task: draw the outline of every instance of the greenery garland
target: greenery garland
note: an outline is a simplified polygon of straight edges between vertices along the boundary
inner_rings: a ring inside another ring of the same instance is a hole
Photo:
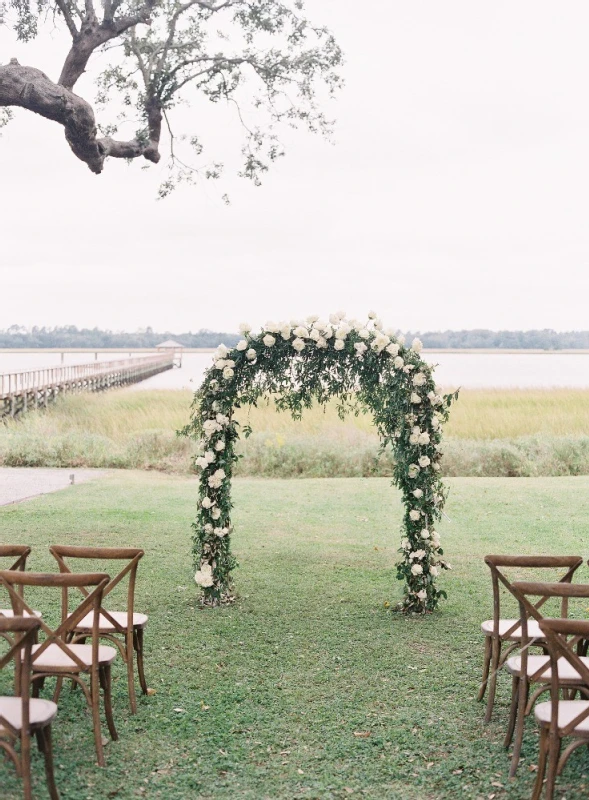
[[[403,611],[421,613],[434,610],[445,592],[437,588],[436,580],[441,570],[448,569],[434,524],[440,519],[447,493],[440,478],[441,440],[442,426],[448,417],[450,405],[458,394],[438,395],[430,366],[420,356],[422,345],[417,338],[406,348],[404,338],[384,329],[373,311],[367,323],[349,320],[339,311],[326,322],[311,316],[305,322],[269,323],[256,335],[246,323],[239,327],[243,337],[232,350],[220,344],[192,404],[191,422],[182,432],[201,441],[201,454],[194,460],[200,471],[199,509],[194,531],[195,581],[203,590],[203,603],[215,605],[232,600],[231,572],[237,564],[230,548],[231,520],[231,479],[237,459],[235,448],[239,435],[239,424],[233,417],[234,408],[256,404],[262,396],[272,396],[279,410],[288,410],[296,420],[315,400],[321,404],[335,396],[339,415],[371,411],[381,440],[381,449],[391,445],[395,454],[394,484],[401,489],[405,511],[397,577],[404,581]],[[248,426],[242,427],[246,437],[251,431]]]

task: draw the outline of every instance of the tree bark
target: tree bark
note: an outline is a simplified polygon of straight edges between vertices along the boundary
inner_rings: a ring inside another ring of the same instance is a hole
[[[0,107],[21,107],[61,124],[64,128],[66,140],[77,157],[88,165],[91,171],[98,175],[102,172],[105,160],[108,156],[120,158],[135,158],[143,156],[146,160],[156,163],[160,160],[159,147],[162,113],[158,101],[153,99],[147,110],[149,136],[146,141],[134,140],[123,142],[108,137],[98,138],[94,112],[90,104],[64,86],[53,82],[41,71],[32,67],[22,66],[13,58],[9,65],[0,66]]]

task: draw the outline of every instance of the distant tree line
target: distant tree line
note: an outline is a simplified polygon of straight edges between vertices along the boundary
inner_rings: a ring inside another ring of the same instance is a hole
[[[96,328],[90,329],[85,328],[79,329],[75,326],[25,328],[14,325],[4,330],[0,330],[0,348],[127,348],[131,349],[152,348],[167,340],[171,339],[190,348],[202,348],[215,347],[222,342],[228,345],[233,345],[241,338],[238,334],[218,332],[202,329],[194,333],[156,332],[150,327],[134,332],[115,332]]]
[[[523,349],[557,350],[562,349],[589,349],[589,331],[581,331],[559,332],[549,329],[522,331],[494,331],[483,329],[472,330],[414,333],[407,334],[407,340],[414,336],[418,336],[426,348],[456,348]]]
[[[13,324],[8,328],[0,331],[0,348],[123,348],[127,349],[152,348],[166,340],[172,339],[189,348],[215,347],[222,342],[231,347],[241,338],[237,333],[218,332],[202,329],[196,332],[176,333],[168,331],[156,332],[150,327],[133,332],[115,332],[96,328],[90,329],[73,326],[27,328]],[[556,332],[550,329],[523,331],[494,331],[483,329],[434,332],[409,332],[405,335],[408,341],[418,335],[426,348],[446,348],[535,349],[551,350],[568,349],[589,349],[589,331]]]

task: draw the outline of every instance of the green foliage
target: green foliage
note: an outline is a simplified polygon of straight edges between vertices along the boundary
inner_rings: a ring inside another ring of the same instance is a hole
[[[278,411],[288,411],[295,421],[315,402],[323,406],[333,397],[340,417],[364,407],[371,413],[383,449],[390,445],[395,454],[392,478],[402,491],[405,508],[403,527],[405,533],[396,575],[404,584],[403,611],[422,613],[435,609],[441,595],[434,578],[447,566],[434,525],[440,517],[446,496],[440,477],[441,427],[457,394],[438,396],[430,367],[420,357],[421,342],[415,340],[410,349],[390,331],[384,332],[372,313],[369,323],[347,322],[342,314],[331,315],[329,323],[310,317],[306,323],[268,323],[258,336],[244,326],[245,337],[232,351],[222,345],[194,398],[192,421],[183,431],[201,442],[203,453],[194,462],[201,470],[199,513],[194,528],[195,581],[203,588],[205,603],[217,604],[230,596],[233,561],[230,549],[231,515],[231,480],[238,458],[236,447],[240,426],[233,413],[240,407],[255,406],[263,396],[271,396]]]
[[[236,343],[239,337],[235,334],[210,331],[204,328],[196,332],[172,333],[168,331],[159,333],[150,327],[136,332],[114,332],[109,330],[77,328],[76,326],[41,327],[35,326],[29,329],[18,325],[13,325],[8,328],[0,331],[0,348],[84,348],[90,347],[103,348],[152,348],[166,340],[172,339],[188,348],[214,348],[222,342],[230,344]]]

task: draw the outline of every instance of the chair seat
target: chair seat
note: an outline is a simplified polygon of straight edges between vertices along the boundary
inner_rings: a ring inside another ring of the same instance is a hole
[[[73,659],[56,644],[50,644],[32,664],[33,670],[37,672],[51,671],[78,672],[80,668]],[[92,645],[82,644],[67,644],[68,648],[78,657],[88,669],[92,664]],[[105,645],[98,645],[98,659],[100,664],[111,664],[118,651],[113,647]],[[38,644],[32,647],[33,659],[35,653],[42,645]]]
[[[76,627],[75,631],[91,631],[93,620],[93,613],[91,612],[81,619]],[[122,627],[126,629],[128,618],[127,612],[111,611],[107,609],[108,614]],[[99,628],[100,632],[111,632],[116,630],[113,624],[101,613],[99,621]],[[144,628],[148,621],[148,616],[140,613],[133,613],[133,628]]]
[[[57,711],[57,706],[53,701],[37,698],[30,698],[29,703],[29,720],[31,726],[35,726],[42,727],[50,723],[56,715]],[[22,700],[20,697],[0,696],[0,731],[3,731],[2,719],[11,724],[15,729],[20,730],[22,726]]]
[[[537,621],[529,619],[528,622],[528,637],[543,640],[545,639],[540,629]],[[514,625],[520,621],[514,619],[499,619],[499,635],[502,636]],[[482,623],[481,628],[482,632],[487,636],[493,635],[494,629],[494,620],[487,620]],[[508,636],[508,640],[519,641],[522,637],[521,627],[519,626]]]
[[[578,700],[566,701],[560,700],[558,706],[558,726],[561,730],[568,724],[576,718],[580,713],[589,709],[589,701]],[[540,725],[550,725],[551,719],[551,702],[543,702],[536,705],[535,710],[535,716]],[[589,736],[589,716],[578,724],[574,729],[574,734],[577,735]]]
[[[13,609],[0,609],[0,615],[9,618],[13,618],[15,615]],[[33,609],[33,615],[41,619],[42,615],[40,611]],[[28,617],[30,616],[27,611],[23,611],[22,617]]]
[[[569,662],[563,658],[558,659],[558,666],[559,680],[570,682],[578,682],[581,680],[579,674]],[[531,676],[545,664],[550,662],[550,656],[535,655],[528,657],[527,675]],[[507,659],[506,666],[511,675],[521,676],[521,656],[514,656]],[[551,677],[551,670],[549,666],[537,679],[540,682],[549,682]],[[580,659],[589,669],[589,657],[584,657]]]

